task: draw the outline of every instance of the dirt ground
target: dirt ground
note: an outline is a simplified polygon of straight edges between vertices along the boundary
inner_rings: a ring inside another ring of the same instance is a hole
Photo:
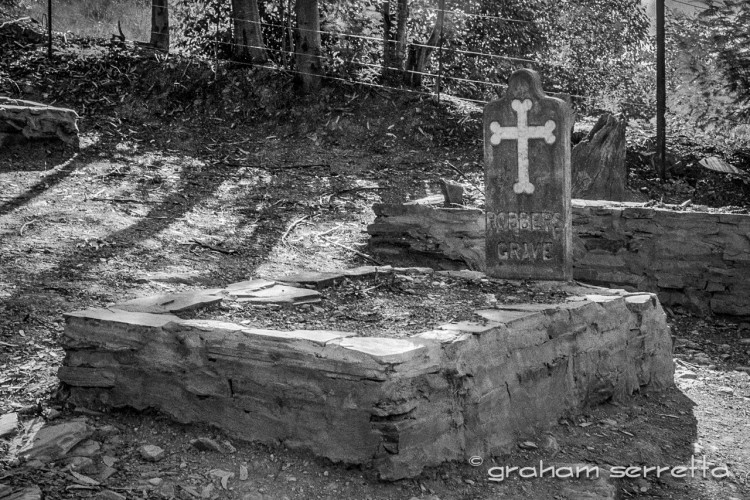
[[[296,270],[326,270],[372,264],[352,250],[365,253],[366,225],[373,220],[372,204],[381,201],[404,201],[438,193],[439,177],[477,184],[482,178],[478,109],[467,104],[346,86],[328,88],[316,99],[294,97],[288,77],[230,68],[213,76],[202,67],[178,61],[171,67],[114,53],[94,64],[73,52],[50,63],[27,53],[26,65],[3,59],[3,68],[15,83],[0,90],[8,95],[70,106],[81,113],[81,150],[51,142],[15,144],[0,150],[0,414],[17,411],[25,423],[38,416],[58,422],[83,417],[100,430],[101,440],[117,471],[103,485],[129,498],[301,499],[305,498],[412,499],[566,498],[563,479],[489,481],[489,467],[557,462],[626,466],[690,465],[691,457],[728,469],[731,476],[616,480],[619,498],[731,499],[750,498],[750,367],[750,324],[721,319],[700,319],[678,311],[668,311],[676,340],[677,386],[662,393],[641,394],[560,420],[557,425],[526,438],[505,456],[483,458],[482,466],[455,463],[428,470],[416,479],[381,483],[370,471],[329,462],[302,451],[233,441],[220,451],[198,451],[189,441],[202,436],[227,441],[216,429],[174,424],[159,415],[121,410],[103,414],[64,405],[55,375],[64,354],[59,344],[64,313],[155,293],[224,285],[260,275],[289,273]],[[47,498],[89,498],[103,487],[83,484],[60,463],[35,470],[0,461],[0,483],[12,485],[39,484]],[[144,462],[136,450],[143,444],[162,445],[168,456],[158,463]],[[355,309],[351,327],[369,319],[351,297],[324,307]],[[433,327],[446,319],[426,315],[415,318],[409,328]],[[140,67],[163,69],[162,80]],[[241,466],[247,467],[248,479],[239,481]],[[223,486],[223,471],[236,473]],[[0,458],[8,446],[0,443]]]

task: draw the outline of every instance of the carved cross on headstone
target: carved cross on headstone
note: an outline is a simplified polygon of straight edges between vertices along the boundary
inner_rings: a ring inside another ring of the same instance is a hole
[[[518,115],[517,127],[501,127],[498,122],[490,122],[490,129],[493,133],[490,140],[492,145],[499,145],[502,139],[508,140],[512,139],[518,141],[517,147],[518,153],[518,180],[513,187],[515,194],[523,193],[530,194],[534,193],[534,186],[529,179],[528,140],[533,139],[544,139],[547,144],[553,144],[556,138],[553,133],[556,125],[554,121],[548,120],[544,126],[535,126],[529,127],[527,121],[527,112],[533,107],[532,100],[526,99],[522,101],[516,99],[512,103],[512,108]]]
[[[513,279],[549,279],[568,280],[572,278],[572,255],[570,147],[571,111],[564,101],[546,96],[542,90],[539,75],[532,70],[519,70],[510,77],[506,95],[486,106],[484,113],[486,197],[486,256],[487,272],[490,276]]]

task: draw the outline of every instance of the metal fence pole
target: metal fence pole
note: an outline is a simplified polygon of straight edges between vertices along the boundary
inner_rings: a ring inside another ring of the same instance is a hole
[[[666,106],[666,81],[665,58],[665,0],[656,0],[656,27],[657,49],[657,69],[656,86],[657,114],[656,118],[657,132],[656,157],[660,177],[662,182],[666,182],[666,124],[665,120]]]
[[[50,60],[53,56],[52,41],[52,0],[48,0],[47,24],[48,38],[48,57]]]
[[[436,80],[435,87],[435,91],[437,95],[437,103],[440,103],[440,91],[442,76],[442,66],[443,44],[443,34],[441,30],[439,39],[438,62],[438,74]]]

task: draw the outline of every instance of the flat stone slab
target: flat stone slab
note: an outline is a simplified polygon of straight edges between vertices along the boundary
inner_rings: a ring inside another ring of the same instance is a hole
[[[263,279],[254,279],[252,280],[244,281],[228,285],[228,286],[222,290],[232,296],[243,296],[243,294],[256,292],[274,286],[277,282]]]
[[[343,280],[345,276],[343,273],[335,272],[311,272],[304,271],[295,273],[277,278],[276,281],[288,284],[311,285],[315,286],[317,288],[322,288],[333,285],[335,282]]]
[[[244,329],[243,332],[254,335],[258,335],[283,341],[304,340],[313,342],[323,346],[330,342],[348,337],[354,336],[354,332],[347,332],[323,330],[304,330],[284,331],[264,329]]]
[[[324,272],[301,271],[275,278],[276,281],[286,284],[293,285],[309,285],[318,288],[324,288],[332,285],[346,278],[367,278],[382,274],[391,274],[398,271],[390,266],[359,266],[361,267]],[[401,268],[402,272],[411,274],[419,268]]]
[[[210,289],[180,293],[165,294],[135,299],[117,304],[113,307],[125,311],[157,314],[187,311],[209,306],[221,302],[222,298],[218,293],[222,290],[220,289]]]
[[[359,337],[343,339],[338,345],[344,348],[364,353],[371,356],[381,363],[400,363],[410,358],[415,353],[425,348],[423,344],[410,340],[385,338]]]
[[[132,326],[139,326],[159,328],[172,321],[179,320],[177,316],[166,314],[156,314],[152,313],[128,311],[115,308],[93,308],[64,314],[67,319],[75,319],[101,321],[109,323],[117,323]]]
[[[1,438],[15,434],[18,424],[18,414],[14,412],[6,414],[0,416],[0,438]]]
[[[94,431],[82,420],[75,420],[55,425],[43,425],[19,451],[19,456],[26,460],[39,460],[44,463],[58,459],[66,455],[75,446],[92,435]]]
[[[253,291],[245,291],[236,294],[237,300],[241,302],[249,302],[255,304],[266,304],[295,305],[321,302],[321,296],[319,292],[313,290],[284,285],[276,284],[272,286]]]
[[[42,500],[43,496],[41,490],[38,486],[16,487],[0,484],[0,499],[5,500]]]

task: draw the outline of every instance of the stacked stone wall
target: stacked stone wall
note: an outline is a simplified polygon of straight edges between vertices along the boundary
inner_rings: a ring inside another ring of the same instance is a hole
[[[750,216],[646,207],[642,204],[573,200],[574,279],[589,283],[657,293],[662,303],[668,306],[678,305],[701,314],[716,314],[750,317]],[[375,205],[376,219],[369,229],[371,251],[392,263],[426,263],[451,270],[465,267],[484,271],[485,253],[484,242],[485,226],[484,213],[479,210],[441,209],[423,205]]]

